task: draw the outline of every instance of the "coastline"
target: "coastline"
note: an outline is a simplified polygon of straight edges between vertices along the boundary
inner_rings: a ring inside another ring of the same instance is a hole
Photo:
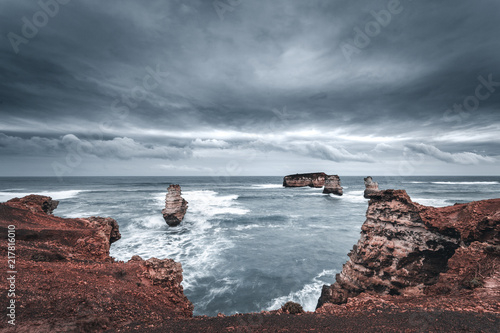
[[[260,312],[260,314],[251,314],[211,317],[199,316],[191,318],[192,314],[183,310],[184,315],[180,315],[175,310],[168,315],[161,315],[155,319],[148,318],[145,313],[141,316],[136,312],[126,320],[99,320],[99,316],[94,316],[94,322],[86,323],[76,321],[74,325],[101,325],[99,329],[111,329],[110,325],[120,324],[112,328],[122,327],[123,330],[134,330],[139,329],[144,332],[152,324],[158,328],[151,328],[152,333],[156,329],[168,329],[160,322],[166,318],[174,321],[169,324],[170,329],[175,326],[181,331],[194,331],[202,325],[208,330],[218,331],[222,326],[235,328],[259,326],[251,329],[259,330],[274,327],[286,327],[300,331],[297,327],[319,328],[326,323],[333,325],[339,325],[339,318],[344,318],[348,322],[352,320],[352,329],[356,332],[357,323],[362,326],[363,320],[353,319],[357,316],[368,318],[372,315],[375,319],[364,321],[365,324],[378,322],[390,328],[391,320],[381,320],[387,316],[398,317],[408,325],[408,329],[418,331],[415,325],[418,318],[426,322],[428,317],[433,318],[456,318],[454,325],[462,325],[469,322],[471,329],[476,328],[487,331],[497,323],[499,312],[498,307],[479,306],[472,296],[479,290],[462,290],[458,293],[450,296],[438,294],[406,295],[380,295],[372,291],[362,292],[357,296],[351,297],[345,304],[337,305],[329,304],[320,308],[314,313],[309,312],[302,315],[291,315],[283,314],[281,310]],[[83,261],[95,261],[87,266],[82,266],[80,253],[76,252],[61,258],[54,254],[65,247],[58,244],[57,239],[67,242],[67,227],[57,232],[46,232],[55,240],[44,244],[45,248],[49,244],[56,252],[48,252],[44,249],[40,260],[33,263],[33,257],[28,257],[37,248],[32,245],[33,240],[27,230],[31,228],[38,228],[28,221],[36,221],[42,230],[48,226],[52,228],[60,223],[67,226],[68,222],[86,224],[83,229],[96,227],[83,223],[83,219],[61,219],[40,210],[35,205],[16,202],[7,211],[13,210],[17,213],[6,213],[6,204],[2,204],[2,226],[14,220],[21,223],[20,232],[21,237],[18,244],[26,243],[26,249],[21,245],[21,257],[24,252],[28,259],[21,259],[21,268],[35,272],[63,272],[68,263],[78,263],[76,267],[83,267],[84,271],[89,271],[96,275],[103,274],[116,273],[119,281],[122,270],[128,271],[135,263],[114,262],[109,257],[109,243],[106,250],[99,252],[98,261],[94,258],[87,258]],[[57,320],[44,320],[46,313],[36,322],[31,322],[32,326],[27,325],[27,329],[43,329],[44,325],[58,325]],[[30,282],[46,292],[52,292],[51,280],[47,280],[40,274],[40,280]],[[189,309],[189,301],[184,297],[185,301],[180,301],[185,309]],[[124,275],[136,276],[143,274],[136,270]],[[151,291],[156,297],[159,295],[154,282]],[[85,275],[82,270],[75,278],[80,278]],[[438,325],[442,325],[448,321],[440,320]],[[98,282],[88,278],[92,285]],[[179,281],[177,289],[183,291]],[[162,278],[171,279],[167,273]],[[84,231],[85,238],[90,234]],[[231,326],[236,320],[237,326]],[[136,324],[126,323],[130,320]],[[261,319],[250,321],[256,317]],[[429,322],[430,327],[435,324]],[[128,303],[122,299],[123,304]],[[186,321],[183,317],[190,318]],[[144,268],[144,264],[138,264]],[[122,311],[128,307],[122,307]],[[56,326],[50,326],[52,330]],[[434,326],[438,328],[446,326]]]

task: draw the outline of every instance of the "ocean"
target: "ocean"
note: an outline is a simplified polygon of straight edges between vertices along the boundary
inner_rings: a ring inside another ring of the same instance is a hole
[[[61,202],[54,214],[63,217],[110,216],[118,221],[122,238],[111,246],[111,255],[118,260],[127,261],[135,254],[145,258],[171,258],[183,264],[184,292],[195,306],[194,314],[214,316],[218,313],[231,314],[276,309],[289,300],[298,302],[308,311],[314,311],[323,284],[331,284],[347,259],[347,254],[357,242],[367,207],[367,200],[363,198],[363,177],[341,177],[344,193],[342,197],[323,195],[320,188],[282,188],[282,177],[232,177],[228,179],[218,179],[210,177],[75,177],[62,179],[30,177],[22,178],[0,178],[0,202],[30,194],[48,195]],[[381,189],[406,189],[413,201],[437,207],[478,200],[500,197],[500,177],[374,177]],[[168,184],[181,184],[183,197],[190,203],[182,225],[168,228],[161,215]]]

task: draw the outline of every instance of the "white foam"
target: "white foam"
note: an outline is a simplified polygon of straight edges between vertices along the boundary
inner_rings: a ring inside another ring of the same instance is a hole
[[[189,203],[188,213],[191,215],[201,215],[206,218],[210,218],[219,215],[227,214],[238,215],[245,215],[250,211],[236,202],[239,196],[237,195],[219,195],[217,192],[209,190],[202,190],[200,191],[189,191],[183,192],[183,196]]]
[[[253,187],[262,189],[277,188],[283,188],[283,185],[281,184],[255,184],[251,186]]]
[[[62,200],[76,197],[80,193],[86,191],[82,190],[66,190],[64,191],[50,191],[18,192],[14,192],[0,191],[0,202],[6,201],[16,197],[21,198],[31,194],[35,194],[44,196],[48,196],[55,200]]]
[[[158,212],[157,214],[147,216],[134,219],[133,218],[133,222],[138,223],[144,227],[148,229],[160,229],[165,227],[166,223],[161,214],[161,213]],[[130,223],[129,228],[134,226],[135,225]]]
[[[102,216],[101,212],[97,211],[79,210],[71,210],[71,211],[67,213],[64,211],[58,211],[57,215],[61,217],[68,218],[78,218],[94,216]]]
[[[492,185],[499,184],[499,182],[495,181],[479,181],[465,182],[467,181],[461,182],[441,181],[437,181],[439,182],[431,182],[432,184],[447,185]]]
[[[236,225],[238,226],[234,227],[234,230],[239,231],[248,230],[262,227],[262,225],[255,224],[252,224],[248,225]]]
[[[142,225],[150,223],[156,227],[160,221],[163,226],[164,230],[158,229],[149,230],[145,228],[141,229],[137,224],[132,224],[136,227],[126,228],[122,234],[123,241],[114,243],[111,247],[111,255],[120,260],[129,260],[132,255],[138,255],[145,259],[153,257],[162,259],[169,258],[181,263],[184,271],[182,284],[186,290],[196,286],[197,282],[212,275],[219,265],[223,252],[234,246],[233,242],[217,232],[217,228],[210,230],[210,225],[203,227],[204,223],[200,221],[198,225],[190,225],[182,224],[178,227],[165,230],[166,225],[160,215],[161,220],[149,217],[141,221]]]
[[[341,196],[339,196],[332,194],[328,194],[331,196],[330,197],[341,200],[344,200],[355,203],[364,203],[367,201],[366,200],[363,195],[364,191],[362,190],[360,191],[350,191],[345,193]]]
[[[237,202],[238,196],[233,194],[221,195],[217,192],[209,190],[200,190],[198,191],[183,191],[182,195],[188,202],[188,210],[181,225],[174,228],[168,228],[159,211],[164,206],[165,193],[153,193],[153,200],[150,209],[152,214],[133,219],[132,222],[122,235],[125,241],[112,244],[111,255],[121,260],[128,260],[131,256],[136,254],[146,259],[151,257],[164,258],[170,258],[182,263],[184,271],[183,285],[186,290],[196,287],[196,283],[211,275],[216,271],[222,257],[222,253],[234,246],[233,241],[225,236],[217,222],[210,219],[223,215],[243,215],[250,211]],[[216,293],[224,292],[224,287],[220,290],[210,291]]]
[[[427,206],[439,207],[443,207],[453,205],[449,202],[447,202],[448,199],[428,198],[412,198],[411,200],[414,202]]]
[[[301,289],[297,291],[291,293],[286,296],[278,297],[271,301],[267,307],[268,312],[269,311],[278,309],[288,301],[292,301],[301,304],[305,311],[314,311],[321,293],[322,286],[326,283],[319,278],[330,276],[332,283],[337,270],[323,270],[319,275],[313,278],[311,282],[307,284]]]

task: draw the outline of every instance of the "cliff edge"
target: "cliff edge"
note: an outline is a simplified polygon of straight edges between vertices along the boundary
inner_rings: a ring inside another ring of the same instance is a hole
[[[14,300],[16,329],[21,331],[46,332],[68,331],[75,332],[114,330],[132,322],[161,323],[170,318],[191,318],[193,306],[183,293],[181,265],[170,259],[155,259],[143,260],[136,256],[126,263],[115,261],[109,254],[110,245],[121,238],[115,219],[98,217],[67,219],[49,215],[58,203],[49,197],[31,195],[26,197],[13,199],[5,203],[0,203],[0,230],[15,239],[15,248],[8,251],[15,254],[15,296],[10,298]],[[7,246],[2,246],[0,252],[7,259]],[[13,327],[4,320],[0,323],[0,328]]]
[[[407,302],[412,297],[430,296],[435,301],[442,297],[459,297],[464,304],[470,301],[472,306],[480,304],[482,309],[498,312],[498,295],[500,295],[500,199],[493,199],[439,208],[429,207],[413,202],[404,190],[387,190],[370,193],[369,205],[359,241],[349,254],[349,260],[344,265],[341,273],[336,275],[336,282],[330,286],[324,286],[318,304],[318,309],[327,303],[342,304],[362,293],[367,293],[382,296],[395,296],[391,299]]]

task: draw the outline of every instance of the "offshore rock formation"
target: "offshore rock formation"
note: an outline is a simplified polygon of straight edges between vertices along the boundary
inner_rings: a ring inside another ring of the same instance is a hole
[[[170,226],[175,226],[179,225],[182,221],[187,210],[188,206],[188,202],[181,197],[181,189],[180,185],[170,185],[167,192],[165,202],[165,207],[162,211],[163,216],[166,222]]]
[[[317,188],[322,188],[325,184],[325,180],[328,175],[323,172],[319,172],[317,173],[313,173],[297,174],[285,176],[283,182],[283,187],[302,187],[307,186]]]
[[[371,176],[367,176],[369,177],[364,178],[365,189],[364,193],[364,197],[368,199],[369,199],[371,195],[379,191],[378,184],[377,182],[373,182],[373,180]]]
[[[153,258],[145,261],[137,257],[126,263],[115,261],[109,254],[110,245],[121,238],[117,223],[114,219],[98,217],[66,219],[47,214],[55,205],[52,198],[32,195],[19,199],[13,199],[5,203],[0,203],[0,232],[6,236],[8,230],[15,232],[16,307],[16,328],[22,332],[101,331],[108,329],[114,331],[130,322],[145,323],[162,323],[171,318],[191,318],[193,307],[183,293],[181,265],[170,259],[161,260]],[[7,246],[1,246],[0,255],[7,259]],[[4,327],[5,321],[0,326],[0,330]]]
[[[330,175],[326,177],[323,193],[326,194],[332,194],[342,196],[343,194],[343,189],[341,185],[339,176],[337,175]]]
[[[482,286],[491,286],[483,292],[491,296],[500,293],[499,249],[500,241],[500,199],[487,200],[439,208],[429,207],[412,202],[404,190],[386,190],[372,193],[359,241],[349,254],[350,258],[336,278],[336,282],[330,286],[324,286],[318,304],[318,308],[327,303],[341,304],[363,292],[371,292],[381,295],[433,295]]]

